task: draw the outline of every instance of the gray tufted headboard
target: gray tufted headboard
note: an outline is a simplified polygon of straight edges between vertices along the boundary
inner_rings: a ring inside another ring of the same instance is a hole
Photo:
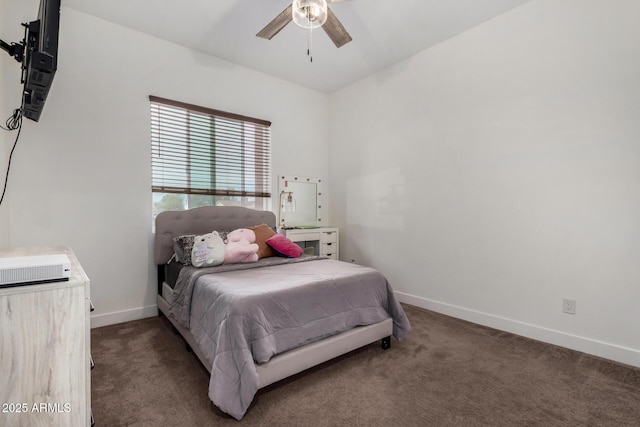
[[[184,211],[165,211],[157,215],[154,246],[154,261],[157,266],[167,263],[174,253],[173,238],[181,235],[192,234],[205,234],[215,230],[220,231],[231,231],[238,228],[249,227],[264,223],[273,228],[276,226],[276,218],[274,213],[269,211],[260,211],[242,207],[228,206],[216,207],[206,206]]]

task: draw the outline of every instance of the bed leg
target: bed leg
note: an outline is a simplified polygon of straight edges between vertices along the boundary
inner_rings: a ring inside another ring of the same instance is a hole
[[[190,353],[194,351],[193,350],[191,346],[187,343],[185,343],[186,349],[186,351]]]
[[[383,350],[388,350],[391,346],[391,337],[389,336],[384,338],[381,341],[381,346]]]

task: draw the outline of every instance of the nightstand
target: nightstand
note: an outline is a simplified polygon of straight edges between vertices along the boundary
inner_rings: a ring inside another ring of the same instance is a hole
[[[0,426],[34,426],[38,425],[75,426],[87,426],[91,424],[90,337],[90,283],[88,278],[71,249],[64,247],[44,247],[0,250],[0,257],[17,257],[37,255],[66,254],[70,261],[71,271],[69,281],[14,286],[0,288],[0,402],[3,406],[0,410]]]

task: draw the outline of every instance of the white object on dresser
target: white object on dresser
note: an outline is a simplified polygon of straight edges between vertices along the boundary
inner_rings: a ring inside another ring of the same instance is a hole
[[[292,241],[299,245],[304,249],[308,249],[313,248],[313,254],[317,255],[326,256],[333,259],[339,259],[339,229],[335,227],[320,227],[318,228],[290,229],[280,229],[279,232],[284,235]]]
[[[0,406],[0,426],[87,426],[91,425],[90,380],[90,319],[89,280],[72,251],[64,247],[48,247],[0,250],[0,258],[58,254],[64,254],[69,258],[71,266],[69,281],[0,288]]]
[[[65,254],[57,254],[53,255],[42,255],[19,257],[0,258],[0,287],[22,284],[33,284],[38,282],[57,281],[69,280],[70,274],[70,262],[68,258]]]

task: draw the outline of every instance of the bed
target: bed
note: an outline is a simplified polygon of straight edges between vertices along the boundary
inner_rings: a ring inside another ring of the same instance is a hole
[[[205,234],[215,230],[222,232],[263,224],[275,230],[276,220],[274,213],[239,207],[200,207],[185,211],[167,211],[157,215],[154,245],[154,260],[158,268],[158,308],[170,321],[210,373],[209,397],[218,408],[239,420],[247,411],[257,390],[314,366],[363,346],[379,341],[383,349],[390,348],[392,335],[400,341],[410,332],[410,325],[389,284],[382,274],[371,268],[311,255],[294,258],[271,256],[250,264],[224,264],[216,267],[198,268],[175,263],[174,239],[181,236]]]

